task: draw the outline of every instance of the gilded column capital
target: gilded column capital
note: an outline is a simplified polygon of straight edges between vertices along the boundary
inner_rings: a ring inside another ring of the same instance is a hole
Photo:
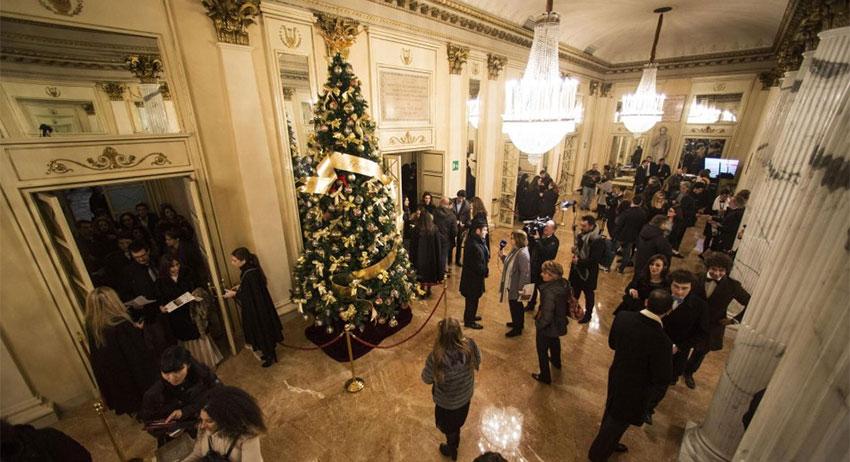
[[[207,16],[211,18],[214,24],[219,42],[241,45],[249,45],[248,28],[253,23],[260,12],[260,0],[202,0],[202,5],[207,9]]]
[[[125,64],[130,71],[139,79],[141,83],[156,83],[160,74],[163,70],[163,63],[160,57],[156,55],[138,54],[140,55],[128,55],[125,59]]]
[[[291,87],[283,87],[283,93],[285,102],[286,101],[290,101],[292,100],[295,93],[295,88]]]
[[[160,84],[160,86],[159,91],[162,96],[164,100],[170,100],[172,99],[170,91],[170,89],[167,82],[163,80]]]
[[[591,96],[595,96],[599,93],[600,85],[601,87],[601,82],[597,80],[590,80],[589,85],[589,95]]]
[[[846,0],[805,0],[797,3],[788,25],[782,33],[781,41],[776,53],[779,73],[798,70],[803,60],[802,53],[816,49],[819,42],[818,34],[822,31],[835,28],[847,26],[850,19],[850,14]]]
[[[460,75],[467,60],[469,55],[470,49],[469,47],[465,47],[448,43],[447,46],[447,50],[450,74]]]
[[[502,70],[504,66],[507,62],[507,58],[503,56],[500,56],[488,53],[487,58],[488,76],[489,80],[496,80],[499,78],[499,74]]]
[[[319,32],[325,41],[327,52],[327,58],[330,60],[334,55],[338,53],[344,58],[348,57],[349,49],[355,42],[357,37],[362,31],[360,23],[354,19],[343,17],[321,12],[315,12],[316,22]]]
[[[109,97],[110,101],[124,101],[124,93],[127,88],[125,84],[119,82],[109,81],[105,81],[103,82],[98,82],[98,87],[106,93]]]
[[[600,96],[603,97],[608,97],[610,94],[613,86],[613,82],[603,82],[601,83],[600,92]]]

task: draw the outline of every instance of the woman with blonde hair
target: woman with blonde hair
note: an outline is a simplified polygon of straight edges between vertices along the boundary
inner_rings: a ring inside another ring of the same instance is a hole
[[[135,413],[141,408],[143,394],[157,379],[159,374],[158,361],[146,346],[141,326],[133,322],[114,290],[108,287],[98,287],[88,294],[86,301],[86,309],[85,318],[90,350],[90,362],[102,396],[107,406],[118,414]]]
[[[432,394],[435,405],[435,419],[437,428],[446,435],[447,442],[440,444],[439,449],[442,455],[449,457],[453,460],[457,460],[458,448],[460,441],[460,430],[468,415],[470,403],[474,390],[474,372],[479,369],[481,361],[480,351],[473,339],[463,337],[459,321],[451,317],[438,322],[438,334],[431,352],[427,358],[421,376],[424,383],[432,385]]]
[[[528,239],[526,233],[522,230],[513,230],[510,239],[511,248],[508,254],[504,254],[504,248],[500,248],[499,255],[504,265],[500,290],[500,302],[502,302],[506,291],[508,295],[511,320],[507,325],[512,329],[504,335],[511,337],[521,335],[524,327],[524,307],[519,298],[525,287],[530,281],[530,256],[528,248]]]
[[[647,206],[647,221],[651,220],[653,216],[660,215],[666,215],[669,205],[667,205],[666,196],[663,191],[657,191],[651,198],[650,202]]]

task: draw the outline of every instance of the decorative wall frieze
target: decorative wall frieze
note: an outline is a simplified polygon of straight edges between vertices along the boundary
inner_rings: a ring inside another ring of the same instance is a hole
[[[207,16],[211,18],[217,33],[217,38],[219,42],[241,45],[249,45],[248,26],[255,23],[255,18],[260,14],[260,0],[202,0],[202,5],[207,9]]]
[[[781,30],[775,49],[780,74],[799,69],[803,58],[801,53],[816,49],[819,42],[818,34],[824,30],[847,26],[850,22],[847,0],[800,0],[789,5],[789,9],[793,7],[792,12],[786,12],[784,23],[785,27]]]
[[[488,76],[489,80],[497,80],[504,66],[507,62],[507,58],[503,56],[500,56],[488,53],[487,58]]]
[[[160,152],[150,153],[138,159],[133,155],[122,154],[118,152],[113,148],[108,146],[104,149],[103,153],[96,158],[87,158],[85,164],[74,160],[61,158],[48,161],[46,174],[65,174],[75,170],[67,164],[72,164],[89,170],[98,171],[131,168],[135,167],[150,158],[153,158],[149,166],[160,166],[171,164],[171,162],[166,155]]]
[[[411,55],[411,49],[409,48],[402,48],[401,51],[401,60],[404,65],[408,65],[412,64],[413,60],[412,56]]]
[[[324,39],[326,45],[328,61],[338,52],[344,58],[348,57],[349,49],[355,42],[357,37],[363,30],[361,27],[360,22],[350,18],[320,12],[316,12],[315,15],[319,33]]]
[[[125,64],[129,71],[133,73],[142,83],[156,83],[160,74],[164,68],[163,63],[159,56],[155,55],[140,54],[138,55],[130,55],[125,58]]]
[[[403,137],[389,137],[389,144],[394,145],[398,144],[403,145],[411,144],[424,143],[426,138],[422,135],[416,136],[414,137],[408,130]]]
[[[280,33],[279,33],[281,41],[287,48],[293,49],[298,47],[301,43],[301,35],[297,28],[293,26],[294,27],[289,28],[284,25],[280,26]]]
[[[40,5],[50,11],[56,14],[72,17],[82,12],[83,8],[83,0],[38,0]]]
[[[714,128],[710,126],[707,126],[702,128],[691,128],[690,133],[714,134],[718,134],[727,132],[725,128]]]
[[[119,82],[114,82],[106,81],[104,82],[98,82],[98,87],[106,93],[111,101],[122,101],[124,98],[124,93],[128,87],[124,84]]]
[[[458,75],[462,73],[463,67],[469,57],[470,48],[452,44],[453,43],[447,43],[447,51],[449,66],[449,70],[450,74]]]
[[[50,86],[46,86],[45,89],[45,93],[49,96],[56,98],[61,96],[61,91],[58,87]]]

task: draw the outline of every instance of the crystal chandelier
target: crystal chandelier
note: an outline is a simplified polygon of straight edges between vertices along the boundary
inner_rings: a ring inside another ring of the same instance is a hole
[[[663,105],[666,95],[656,93],[656,80],[657,66],[654,62],[656,50],[664,13],[670,11],[672,7],[663,7],[654,10],[659,16],[649,62],[644,68],[639,85],[635,93],[623,96],[620,119],[627,129],[637,137],[641,134],[651,129],[655,124],[661,120],[663,113]]]
[[[529,160],[533,162],[556,145],[567,133],[575,130],[576,122],[576,95],[578,80],[570,78],[560,78],[558,62],[558,40],[559,18],[557,13],[552,12],[552,0],[547,0],[546,12],[535,18],[534,38],[526,69],[522,79],[508,81],[506,85],[506,103],[503,117],[503,132],[508,134],[513,144],[521,151],[529,155]]]

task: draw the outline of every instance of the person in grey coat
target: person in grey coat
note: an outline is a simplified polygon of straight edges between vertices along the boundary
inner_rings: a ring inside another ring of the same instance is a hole
[[[540,288],[541,301],[539,310],[535,316],[535,325],[537,330],[536,343],[540,372],[539,374],[532,373],[532,377],[536,380],[549,385],[551,381],[549,362],[557,369],[561,368],[560,354],[561,350],[559,337],[567,334],[567,318],[572,291],[569,282],[563,278],[564,271],[563,266],[553,260],[544,262],[542,269],[543,283]]]
[[[500,303],[504,300],[505,291],[507,292],[511,318],[511,322],[506,324],[512,329],[506,333],[506,338],[521,335],[524,327],[524,305],[518,300],[525,286],[530,280],[530,255],[527,247],[528,241],[526,233],[521,230],[516,230],[511,233],[510,239],[511,249],[507,256],[502,245],[498,253],[504,265],[500,288]]]

